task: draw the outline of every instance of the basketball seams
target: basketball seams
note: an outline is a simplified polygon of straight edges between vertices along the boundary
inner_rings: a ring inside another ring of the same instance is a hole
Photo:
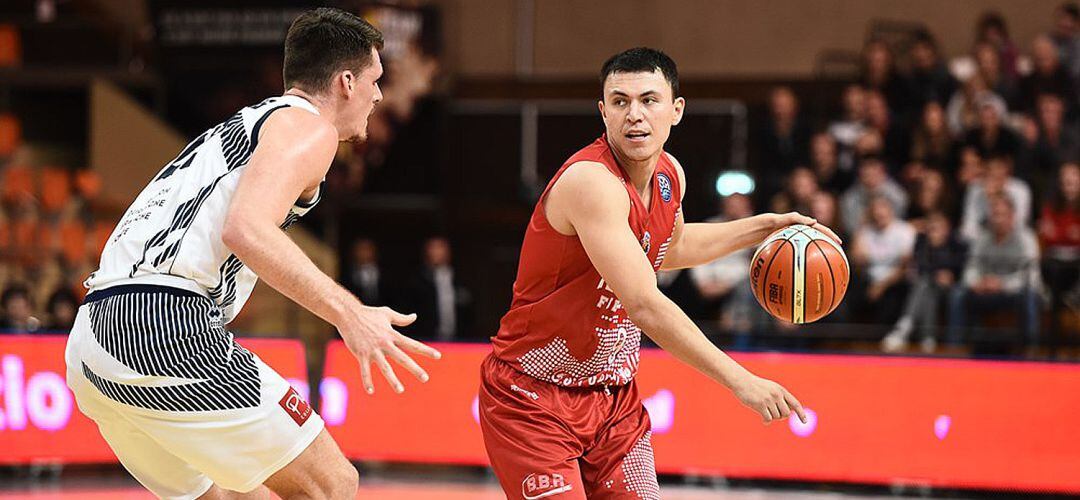
[[[829,270],[830,279],[831,279],[833,283],[831,290],[830,305],[825,315],[822,315],[822,318],[832,312],[835,305],[836,292],[837,284],[835,275],[828,257],[818,242],[820,240],[813,240],[812,243],[816,246],[827,266]]]
[[[762,276],[763,281],[760,293],[761,297],[760,302],[767,311],[769,308],[765,293],[766,293],[769,273],[772,265],[783,248],[784,245],[790,243],[787,239],[779,240],[779,239],[775,241],[781,241],[780,245],[775,250],[768,264],[766,265],[765,270]]]

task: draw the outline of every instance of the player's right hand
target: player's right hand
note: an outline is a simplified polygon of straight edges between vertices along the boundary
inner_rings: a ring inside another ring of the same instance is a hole
[[[341,324],[338,328],[346,345],[359,362],[362,380],[365,390],[369,394],[373,394],[374,388],[371,372],[371,363],[375,364],[396,393],[404,392],[404,387],[397,377],[387,358],[392,359],[411,373],[422,382],[426,382],[429,376],[405,351],[436,359],[441,358],[441,353],[435,349],[397,332],[394,327],[406,326],[414,322],[416,318],[415,314],[404,315],[386,307],[360,306],[346,326]]]
[[[777,383],[748,373],[742,381],[732,388],[737,398],[745,405],[761,415],[765,424],[769,424],[774,420],[781,420],[786,418],[793,412],[798,415],[801,422],[805,424],[808,420],[799,401],[783,387]]]

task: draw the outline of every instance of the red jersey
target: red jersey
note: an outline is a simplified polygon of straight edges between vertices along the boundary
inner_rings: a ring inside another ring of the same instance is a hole
[[[653,174],[650,206],[645,206],[627,175],[616,160],[604,135],[568,159],[549,183],[533,212],[523,242],[510,311],[502,318],[498,334],[493,338],[494,356],[521,372],[541,380],[563,386],[623,385],[632,380],[639,362],[640,330],[628,317],[623,306],[595,269],[577,236],[564,236],[550,225],[545,214],[544,199],[559,177],[574,163],[588,161],[601,163],[622,181],[631,202],[628,223],[656,272],[661,268],[681,206],[681,188],[675,165],[666,153],[661,155]]]

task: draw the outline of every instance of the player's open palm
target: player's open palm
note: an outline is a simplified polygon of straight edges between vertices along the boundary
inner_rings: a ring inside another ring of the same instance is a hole
[[[339,326],[339,330],[347,346],[359,362],[362,380],[366,392],[371,395],[374,391],[370,365],[375,364],[396,393],[404,392],[404,387],[397,377],[388,360],[393,360],[423,382],[428,380],[428,375],[405,351],[436,359],[442,356],[437,350],[396,331],[394,327],[406,326],[414,322],[416,318],[415,314],[404,315],[386,307],[360,306],[349,325]]]
[[[764,423],[768,424],[775,420],[787,419],[793,411],[804,424],[807,420],[804,411],[800,403],[792,394],[779,384],[770,380],[762,378],[749,373],[746,378],[737,386],[733,388],[736,396],[743,404],[762,415]]]

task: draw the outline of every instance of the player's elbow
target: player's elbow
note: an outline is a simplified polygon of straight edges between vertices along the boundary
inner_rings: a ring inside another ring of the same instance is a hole
[[[245,248],[250,244],[252,232],[249,219],[242,214],[230,211],[227,216],[222,229],[221,239],[225,246],[235,254],[242,253]]]
[[[668,301],[658,289],[653,289],[622,300],[624,306],[630,319],[638,326],[648,331],[650,326],[655,324],[661,320],[665,315],[664,311]]]

